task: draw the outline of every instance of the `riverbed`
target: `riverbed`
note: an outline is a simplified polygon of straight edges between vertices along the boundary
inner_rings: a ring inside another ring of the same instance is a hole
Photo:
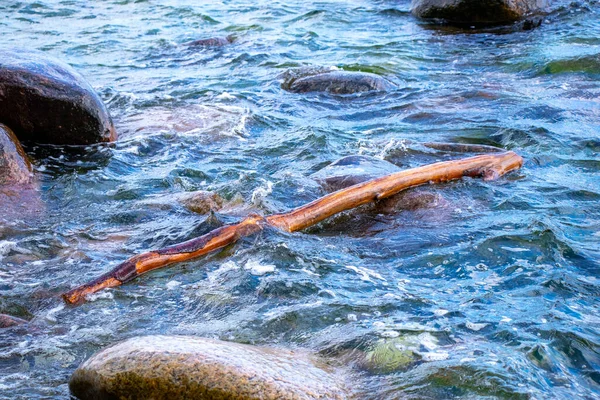
[[[409,1],[366,0],[302,2],[284,1],[109,1],[49,0],[29,2],[6,0],[0,4],[0,46],[35,48],[65,61],[82,73],[106,102],[120,137],[116,143],[82,147],[58,147],[24,143],[40,183],[45,211],[0,221],[0,312],[31,320],[26,326],[0,330],[0,398],[68,398],[68,379],[77,366],[99,349],[120,340],[144,334],[185,334],[260,345],[307,349],[346,367],[351,373],[358,398],[517,398],[548,399],[598,398],[600,389],[600,6],[596,1],[556,1],[539,29],[459,29],[420,22],[409,13]],[[466,155],[423,148],[424,141],[492,145],[517,152],[526,159],[523,168],[496,181],[466,179],[429,188],[445,200],[434,207],[387,214],[350,212],[303,232],[290,234],[269,229],[212,255],[150,273],[121,287],[97,293],[81,306],[65,306],[60,294],[97,276],[135,254],[189,239],[255,212],[266,215],[288,210],[326,194],[310,175],[342,156],[361,154],[381,158],[407,168]],[[280,87],[283,72],[308,65],[380,74],[398,87],[385,93],[342,95],[286,92]],[[228,210],[203,215],[189,211],[177,196],[200,190],[218,193],[232,205]],[[387,369],[366,364],[364,355],[393,340],[411,348],[409,359]],[[234,35],[233,43],[215,47],[186,46],[193,40]]]

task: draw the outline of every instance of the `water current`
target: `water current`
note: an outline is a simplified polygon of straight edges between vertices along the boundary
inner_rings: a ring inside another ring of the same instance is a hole
[[[146,334],[186,334],[262,345],[309,349],[349,369],[357,398],[478,398],[600,398],[600,3],[593,1],[556,1],[539,29],[457,29],[424,23],[411,16],[407,0],[308,1],[198,1],[188,0],[26,1],[4,0],[0,4],[0,46],[36,48],[65,61],[80,71],[101,95],[113,117],[121,139],[113,144],[77,148],[26,144],[40,182],[45,209],[39,216],[17,215],[0,222],[0,312],[32,320],[28,325],[0,330],[0,398],[69,398],[67,381],[76,367],[96,351],[119,340]],[[520,153],[526,160],[523,169],[491,183],[472,178],[431,188],[445,199],[434,208],[402,211],[388,215],[348,213],[300,233],[287,234],[270,229],[209,256],[150,273],[119,288],[101,292],[79,307],[64,306],[59,294],[98,275],[134,254],[189,239],[254,212],[266,214],[288,210],[325,194],[309,175],[344,155],[363,154],[383,158],[405,168],[464,155],[423,149],[421,142],[451,142],[494,145]],[[294,94],[280,89],[282,72],[307,65],[378,73],[399,86],[393,91],[360,95]],[[226,211],[205,215],[184,208],[178,197],[196,190],[216,192],[232,205]],[[234,35],[230,45],[209,48],[185,46],[191,40]]]

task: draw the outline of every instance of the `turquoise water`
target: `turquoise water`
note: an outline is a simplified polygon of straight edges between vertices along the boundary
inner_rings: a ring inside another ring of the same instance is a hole
[[[88,79],[107,104],[121,138],[117,143],[81,149],[26,145],[35,164],[47,210],[41,215],[0,222],[0,311],[33,320],[27,327],[0,330],[0,398],[67,398],[70,373],[95,351],[118,340],[145,334],[188,334],[263,345],[308,348],[349,369],[358,398],[597,398],[600,394],[600,210],[600,7],[596,1],[556,2],[540,28],[528,32],[508,29],[459,30],[425,24],[410,16],[408,1],[263,2],[127,1],[4,1],[0,5],[0,46],[34,47],[70,63]],[[325,194],[309,175],[342,156],[360,154],[380,157],[406,168],[463,155],[423,150],[419,143],[436,141],[495,145],[516,151],[526,159],[523,169],[495,182],[468,179],[431,188],[445,199],[436,208],[386,215],[349,213],[302,233],[286,234],[271,229],[205,258],[156,271],[116,289],[102,292],[80,307],[64,307],[59,294],[98,275],[134,254],[194,237],[252,212],[268,214],[287,210]],[[282,72],[301,66],[331,66],[380,74],[397,84],[399,89],[383,94],[344,96],[287,93],[280,88]],[[211,216],[195,214],[183,207],[176,197],[195,190],[217,192],[235,206]],[[368,366],[364,355],[395,340],[411,344],[412,356],[393,368]],[[189,48],[183,44],[193,40],[233,34],[236,42],[220,48]]]

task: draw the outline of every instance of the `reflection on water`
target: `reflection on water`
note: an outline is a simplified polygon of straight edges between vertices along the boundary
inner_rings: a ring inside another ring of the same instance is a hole
[[[74,64],[103,96],[123,138],[115,144],[83,148],[27,147],[40,181],[45,210],[31,218],[23,215],[0,224],[0,312],[31,320],[29,325],[0,330],[0,397],[66,398],[68,377],[80,362],[108,343],[142,334],[189,334],[248,343],[306,347],[352,368],[360,398],[595,398],[600,389],[599,276],[600,268],[600,167],[599,7],[594,1],[558,2],[541,27],[530,31],[507,29],[475,31],[429,26],[410,17],[408,1],[369,0],[309,3],[278,2],[110,1],[96,3],[53,0],[22,2],[11,0],[0,3],[0,45],[33,46]],[[325,191],[309,176],[342,156],[357,154],[381,158],[405,168],[462,156],[421,146],[425,142],[454,142],[490,145],[516,150],[527,159],[523,169],[494,183],[470,179],[427,189],[444,201],[432,208],[402,209],[394,213],[346,213],[303,233],[289,234],[269,230],[202,259],[150,273],[122,287],[98,294],[80,308],[64,307],[57,295],[139,252],[181,241],[234,221],[246,212],[276,213],[313,200]],[[291,94],[281,89],[281,76],[286,70],[310,66],[377,73],[399,85],[393,91],[358,95]],[[194,213],[179,200],[188,192],[215,192],[237,212]],[[235,35],[234,43],[216,47],[188,47],[192,40]]]

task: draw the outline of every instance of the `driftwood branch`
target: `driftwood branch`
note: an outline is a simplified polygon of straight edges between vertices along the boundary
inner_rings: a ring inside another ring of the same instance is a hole
[[[135,278],[149,271],[175,263],[193,259],[233,243],[242,237],[250,235],[262,230],[264,226],[272,226],[290,232],[301,230],[311,226],[337,213],[354,208],[367,203],[384,199],[412,187],[455,180],[464,177],[481,177],[487,180],[492,180],[521,167],[523,160],[518,154],[510,152],[483,155],[462,159],[436,163],[391,174],[346,188],[323,197],[289,212],[266,217],[251,215],[238,224],[224,226],[200,237],[172,246],[135,256],[120,264],[112,270],[92,281],[63,294],[63,299],[70,304],[82,302],[86,295],[96,292],[105,288],[118,286]]]

